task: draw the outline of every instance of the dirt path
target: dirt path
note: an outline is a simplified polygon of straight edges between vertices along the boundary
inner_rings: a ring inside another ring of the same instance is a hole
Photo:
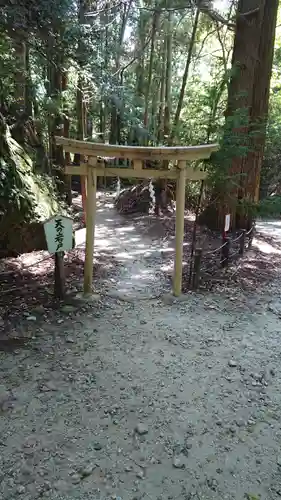
[[[279,300],[279,283],[273,283],[261,295],[227,292],[200,295],[190,294],[184,300],[176,301],[166,294],[156,299],[169,285],[163,279],[161,252],[170,252],[170,242],[159,252],[157,244],[138,232],[131,223],[114,216],[112,209],[101,204],[98,217],[96,243],[99,253],[118,258],[118,272],[115,277],[99,284],[99,291],[105,294],[100,301],[81,308],[70,306],[54,317],[33,321],[23,320],[19,326],[33,332],[33,337],[26,345],[11,352],[0,352],[0,498],[4,500],[22,499],[81,500],[138,500],[142,499],[165,500],[236,500],[277,499],[281,497],[281,442],[280,419],[281,404],[280,331],[281,304]]]
[[[153,241],[149,236],[138,231],[133,221],[129,220],[114,212],[112,197],[101,194],[99,198],[99,207],[97,213],[95,239],[95,251],[99,258],[103,256],[109,256],[116,261],[119,269],[119,273],[115,280],[111,279],[106,288],[109,294],[122,298],[146,298],[155,297],[159,292],[163,293],[164,289],[170,290],[170,284],[166,283],[166,279],[163,272],[162,252],[167,252],[171,257],[170,267],[172,268],[173,264],[173,241],[161,242],[161,238],[157,238]],[[104,291],[105,283],[102,283],[101,291]]]

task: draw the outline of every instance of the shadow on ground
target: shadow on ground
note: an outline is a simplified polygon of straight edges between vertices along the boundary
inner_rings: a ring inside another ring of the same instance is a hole
[[[105,293],[111,288],[123,290],[120,283],[133,289],[146,280],[146,289],[161,281],[170,287],[173,271],[175,214],[166,215],[161,217],[146,215],[123,216],[115,213],[112,207],[112,198],[106,198],[103,194],[103,199],[98,199],[97,221],[95,243],[94,284]],[[211,253],[221,245],[220,234],[211,232],[206,228],[200,226],[197,230],[196,246],[203,249],[201,281],[201,289],[206,290],[224,284],[252,290],[274,279],[281,264],[281,241],[270,235],[264,233],[266,226],[256,236],[252,249],[246,252],[242,259],[234,259],[229,267],[223,270],[220,265],[220,252]],[[54,275],[54,261],[48,252],[42,251],[22,255],[17,258],[3,259],[0,262],[1,281],[0,286],[0,319],[3,325],[16,323],[18,315],[30,314],[35,307],[54,308],[58,307],[53,297]],[[65,272],[68,292],[79,292],[82,288],[85,251],[85,229],[79,229],[78,247],[65,254]],[[189,287],[190,255],[194,222],[192,215],[186,215],[185,225],[183,290],[187,291]],[[81,227],[81,197],[76,197],[74,210],[80,221],[77,227]],[[239,242],[231,250],[238,255]]]

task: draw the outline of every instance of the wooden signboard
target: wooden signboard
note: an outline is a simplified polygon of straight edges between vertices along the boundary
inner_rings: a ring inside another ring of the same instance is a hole
[[[73,220],[69,217],[58,214],[44,222],[44,229],[47,246],[49,252],[55,255],[55,282],[54,289],[55,297],[61,299],[65,298],[65,290],[64,259],[64,252],[72,249],[73,243]]]
[[[44,228],[48,251],[51,253],[61,252],[70,250],[72,247],[73,221],[71,218],[66,216],[57,214],[44,222]]]
[[[229,231],[230,227],[230,214],[227,214],[225,217],[225,222],[224,231],[225,233]]]

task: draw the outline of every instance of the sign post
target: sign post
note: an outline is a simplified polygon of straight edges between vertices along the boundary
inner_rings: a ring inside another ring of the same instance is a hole
[[[48,251],[54,254],[55,260],[54,293],[56,298],[60,299],[64,299],[65,295],[65,284],[64,261],[64,252],[73,248],[73,243],[72,237],[73,233],[73,220],[69,217],[57,214],[44,222],[44,229]]]
[[[224,233],[225,236],[228,231],[229,231],[230,227],[230,222],[231,218],[230,214],[226,214],[228,215],[225,215]]]

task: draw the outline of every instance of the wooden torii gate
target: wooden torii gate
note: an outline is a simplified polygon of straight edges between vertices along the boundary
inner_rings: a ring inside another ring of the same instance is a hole
[[[173,179],[177,181],[176,192],[176,214],[174,271],[173,292],[175,296],[180,296],[182,288],[182,267],[184,231],[185,191],[186,180],[193,181],[203,180],[208,176],[206,172],[187,166],[187,162],[209,158],[212,152],[218,150],[218,144],[183,147],[147,147],[104,144],[81,141],[56,136],[56,145],[61,145],[66,152],[77,153],[85,160],[78,166],[66,165],[65,174],[85,176],[87,188],[86,207],[86,248],[84,270],[84,294],[92,293],[93,271],[93,256],[95,225],[97,176],[144,179]],[[115,167],[107,166],[103,163],[98,163],[98,157],[112,157],[130,160],[134,168]],[[173,162],[173,167],[165,169],[155,169],[143,168],[144,160],[157,160]]]

